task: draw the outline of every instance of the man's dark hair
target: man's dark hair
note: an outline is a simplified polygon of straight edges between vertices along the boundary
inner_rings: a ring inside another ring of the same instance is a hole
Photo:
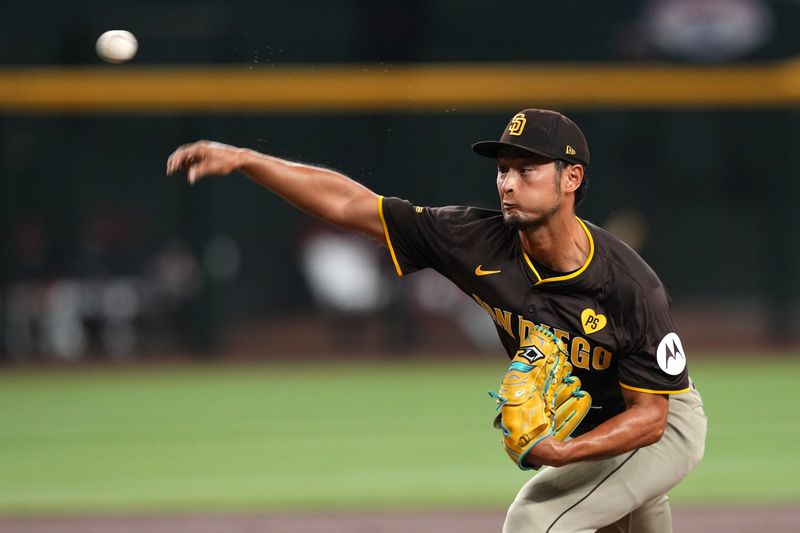
[[[575,192],[575,197],[574,206],[578,206],[585,197],[588,191],[589,185],[588,173],[586,168],[584,165],[584,174],[582,182],[578,189]],[[574,164],[564,160],[558,159],[555,162],[555,167],[558,175],[560,176],[564,169],[568,166]]]

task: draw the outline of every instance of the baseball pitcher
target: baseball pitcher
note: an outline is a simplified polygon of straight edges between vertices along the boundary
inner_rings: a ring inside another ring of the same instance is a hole
[[[496,392],[492,392],[496,408],[494,423],[505,452],[519,468],[537,471],[511,504],[503,528],[503,532],[606,532],[665,533],[673,530],[667,492],[684,478],[703,457],[707,423],[699,394],[688,374],[686,353],[672,319],[667,291],[653,270],[629,246],[574,213],[588,189],[589,150],[583,133],[573,121],[554,111],[526,109],[513,116],[498,141],[481,141],[471,147],[478,155],[496,159],[499,211],[467,207],[420,207],[401,199],[380,196],[340,173],[204,140],[178,148],[168,159],[167,174],[185,169],[190,184],[208,175],[225,175],[237,170],[302,210],[338,226],[371,236],[386,247],[399,277],[430,267],[447,277],[489,314],[511,362]]]

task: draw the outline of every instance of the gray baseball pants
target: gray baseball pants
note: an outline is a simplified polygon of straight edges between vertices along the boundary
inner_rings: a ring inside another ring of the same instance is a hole
[[[683,479],[701,459],[704,453],[707,422],[700,395],[692,385],[691,391],[670,396],[667,423],[663,436],[657,443],[609,459],[576,463],[557,468],[547,467],[525,484],[510,507],[503,528],[504,533],[672,533],[671,513],[666,493]]]

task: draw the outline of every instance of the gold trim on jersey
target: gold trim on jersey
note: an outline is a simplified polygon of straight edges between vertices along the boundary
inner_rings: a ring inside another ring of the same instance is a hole
[[[378,198],[378,206],[379,216],[383,229],[389,251],[397,273],[398,277],[402,277],[403,273],[396,256],[391,240],[383,211],[383,196],[379,195]]]
[[[584,230],[589,240],[590,250],[587,259],[581,268],[571,273],[565,275],[548,278],[542,278],[538,272],[527,254],[523,248],[522,252],[526,262],[535,275],[538,280],[534,285],[538,285],[544,283],[568,280],[576,277],[586,270],[593,258],[595,250],[595,244],[591,233],[585,224],[580,218],[576,217],[576,219],[580,224]]]
[[[648,393],[655,394],[677,394],[691,391],[689,387],[679,390],[656,390],[641,388],[630,386],[620,382],[620,386],[626,389],[638,392]]]

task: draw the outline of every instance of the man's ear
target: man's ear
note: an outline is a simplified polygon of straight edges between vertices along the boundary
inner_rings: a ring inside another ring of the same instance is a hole
[[[585,170],[582,164],[573,164],[565,168],[562,177],[562,183],[564,192],[574,192],[579,188],[583,181]]]

